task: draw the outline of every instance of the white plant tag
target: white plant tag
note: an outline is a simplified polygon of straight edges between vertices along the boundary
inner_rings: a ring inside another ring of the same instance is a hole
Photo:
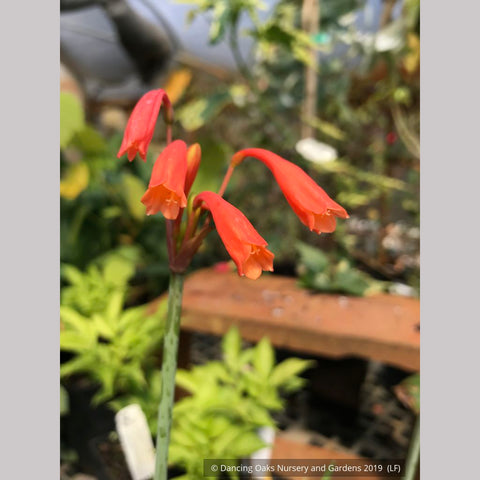
[[[115,418],[116,428],[129,470],[133,480],[147,480],[153,477],[155,465],[155,451],[152,439],[146,418],[141,408],[138,404],[131,404],[117,412]]]
[[[255,452],[250,456],[251,460],[270,460],[272,455],[273,447],[274,442],[276,434],[276,430],[272,427],[268,426],[263,426],[258,429],[257,432],[261,440],[265,442],[267,446]]]

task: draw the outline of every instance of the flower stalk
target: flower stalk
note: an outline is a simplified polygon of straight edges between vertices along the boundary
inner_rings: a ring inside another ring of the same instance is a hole
[[[417,472],[418,464],[420,456],[420,417],[418,416],[416,420],[413,432],[409,450],[407,456],[405,467],[405,480],[414,480],[415,476]]]
[[[222,182],[221,186],[218,192],[218,195],[222,197],[225,192],[226,189],[234,170],[235,165],[231,164],[230,164]]]
[[[172,272],[170,276],[167,314],[166,331],[164,339],[162,369],[162,381],[161,396],[158,413],[157,441],[156,442],[156,456],[154,480],[166,480],[168,468],[168,449],[170,441],[170,434],[171,428],[175,386],[175,378],[177,366],[177,359],[179,338],[184,276],[181,274]]]

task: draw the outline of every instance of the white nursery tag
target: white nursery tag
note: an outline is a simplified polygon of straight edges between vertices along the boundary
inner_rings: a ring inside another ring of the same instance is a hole
[[[155,452],[152,439],[146,418],[140,406],[136,404],[131,404],[117,412],[115,419],[116,427],[129,470],[133,480],[147,480],[153,477],[155,465]]]
[[[264,460],[262,459],[270,460],[271,458],[276,432],[274,428],[270,426],[265,426],[258,428],[257,432],[261,440],[265,442],[267,446],[255,452],[250,456],[251,460]]]

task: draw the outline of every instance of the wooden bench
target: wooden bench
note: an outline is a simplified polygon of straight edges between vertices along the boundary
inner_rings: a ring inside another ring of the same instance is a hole
[[[338,359],[345,357],[356,357],[379,361],[409,371],[419,371],[420,318],[419,303],[417,299],[383,294],[363,298],[314,293],[298,287],[294,278],[263,274],[257,281],[246,280],[231,272],[218,272],[213,269],[205,269],[194,272],[186,278],[184,288],[183,311],[181,327],[183,335],[193,332],[199,332],[220,336],[226,333],[232,325],[237,325],[244,339],[255,342],[265,336],[269,337],[273,345],[279,348]],[[272,455],[272,459],[352,459],[370,461],[345,450],[340,450],[333,445],[315,446],[286,432],[279,432],[275,440]],[[185,368],[188,363],[188,349],[180,347],[179,362]],[[378,473],[367,477],[347,477],[365,480],[386,478]],[[161,297],[158,301],[152,303],[153,307],[165,297]]]
[[[374,461],[363,458],[347,451],[341,450],[335,447],[325,446],[320,447],[290,438],[289,434],[279,432],[276,436],[273,447],[272,454],[272,464],[275,460],[294,459],[321,460],[326,463],[332,460],[336,460],[337,465],[342,460],[354,460],[358,461],[360,465],[375,465]],[[380,473],[373,473],[366,475],[352,475],[351,473],[347,476],[339,476],[339,474],[334,475],[330,478],[338,478],[356,480],[379,480],[387,478]],[[301,477],[303,479],[322,478],[323,474],[319,474],[318,477]],[[299,479],[299,477],[290,477],[293,478]],[[286,479],[289,477],[285,474]]]
[[[184,288],[182,332],[200,332],[220,336],[226,333],[232,325],[237,325],[244,339],[255,342],[268,335],[274,347],[335,358],[354,357],[375,360],[410,371],[419,371],[420,316],[418,299],[384,294],[361,298],[314,293],[298,287],[294,278],[271,275],[264,275],[256,281],[238,277],[236,273],[229,272],[223,273],[208,268],[194,272],[186,278]]]

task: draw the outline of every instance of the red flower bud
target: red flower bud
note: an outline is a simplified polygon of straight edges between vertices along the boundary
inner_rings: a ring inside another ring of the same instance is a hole
[[[149,186],[141,201],[147,208],[146,214],[151,215],[161,211],[165,218],[173,220],[177,218],[179,214],[180,208],[185,208],[187,204],[184,188],[187,169],[187,148],[185,143],[181,140],[176,140],[167,146],[158,157],[153,168]]]
[[[298,166],[267,150],[255,148],[240,150],[232,157],[232,165],[237,165],[245,158],[249,156],[256,158],[262,162],[270,169],[292,209],[307,227],[319,234],[323,232],[329,233],[334,231],[336,227],[336,217],[345,218],[349,217],[344,208],[330,198],[322,188]]]
[[[173,110],[169,99],[166,93],[162,89],[158,89],[149,92],[142,96],[134,108],[128,121],[121,146],[117,156],[119,158],[127,153],[129,161],[133,161],[138,151],[141,158],[145,161],[148,147],[152,139],[157,118],[162,104],[165,106],[164,115],[166,123],[172,123],[173,117]]]
[[[261,275],[262,271],[273,271],[273,262],[274,254],[266,248],[268,244],[258,233],[242,212],[215,193],[211,192],[203,192],[195,198],[195,205],[203,201],[212,214],[218,233],[231,257],[235,263],[237,267],[239,275],[252,279],[256,279]]]
[[[193,184],[199,168],[201,159],[201,149],[199,144],[195,143],[188,148],[187,155],[187,171],[184,191],[187,196]]]

